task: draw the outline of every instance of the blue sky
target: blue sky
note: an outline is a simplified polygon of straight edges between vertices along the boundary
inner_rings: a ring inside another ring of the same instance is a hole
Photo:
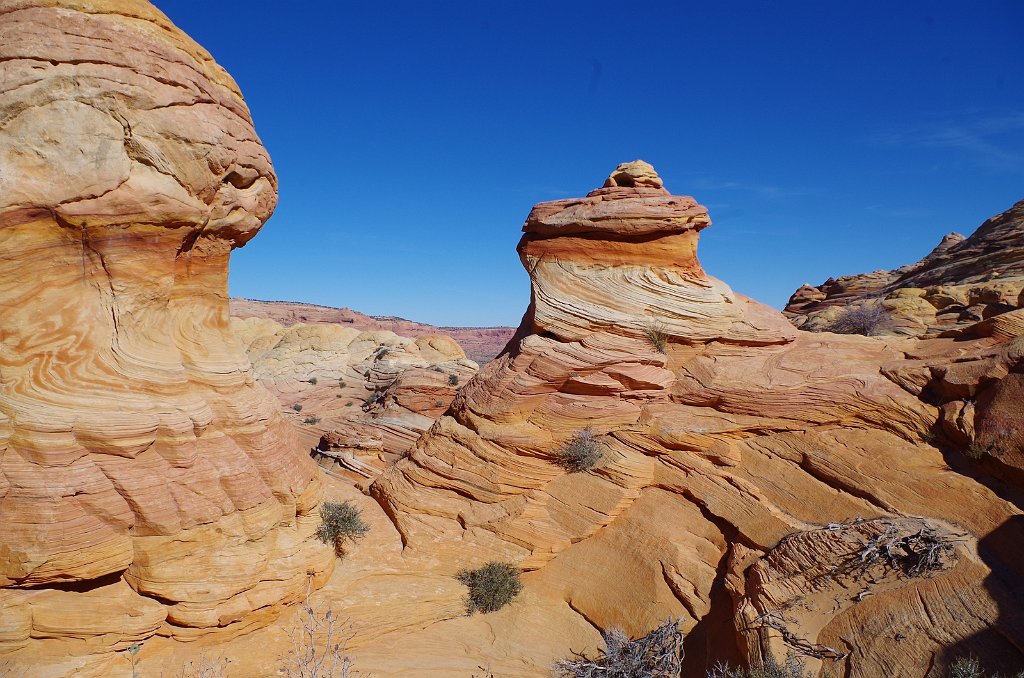
[[[209,51],[238,80],[280,178],[280,207],[256,239],[233,255],[230,285],[232,295],[311,302],[447,325],[516,325],[529,301],[529,284],[515,251],[523,221],[534,202],[586,194],[620,162],[641,158],[653,163],[672,192],[693,195],[709,208],[714,225],[703,233],[699,255],[707,271],[748,295],[779,308],[801,283],[915,262],[952,229],[965,233],[1024,197],[1024,2],[529,2],[392,2],[388,3],[155,0],[156,5]]]

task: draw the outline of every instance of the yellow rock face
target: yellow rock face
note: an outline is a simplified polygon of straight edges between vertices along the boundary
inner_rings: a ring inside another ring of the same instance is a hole
[[[253,237],[276,205],[276,177],[236,85],[210,56],[144,1],[4,0],[0,5],[0,305],[0,593],[4,601],[0,651],[19,648],[31,637],[86,639],[86,646],[121,647],[156,631],[172,634],[241,623],[303,594],[307,568],[321,573],[332,563],[329,552],[310,543],[320,491],[314,465],[302,452],[271,396],[253,381],[246,356],[228,330],[227,276],[229,252]],[[77,593],[111,590],[110,596]]]

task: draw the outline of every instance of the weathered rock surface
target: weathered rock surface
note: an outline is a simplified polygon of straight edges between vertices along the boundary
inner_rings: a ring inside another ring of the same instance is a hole
[[[989,336],[994,332],[992,318],[1024,307],[1024,200],[1008,210],[986,221],[968,239],[956,233],[947,234],[932,252],[915,264],[896,269],[830,279],[816,287],[804,284],[790,299],[784,312],[797,327],[813,331],[826,330],[844,310],[879,303],[891,317],[890,325],[883,329],[884,333],[917,336],[950,335]],[[1020,323],[1019,319],[1008,319],[1000,322]]]
[[[481,364],[487,363],[502,351],[515,332],[514,327],[439,327],[389,316],[370,316],[345,308],[335,308],[295,302],[267,301],[234,298],[230,300],[232,316],[242,319],[255,317],[273,320],[284,326],[296,324],[338,324],[366,332],[383,331],[406,337],[447,336],[457,342],[469,359]]]
[[[466,383],[479,370],[454,340],[446,336],[401,337],[389,331],[361,331],[347,325],[321,323],[284,326],[272,320],[254,317],[243,319],[231,318],[231,329],[244,345],[253,367],[253,376],[279,399],[282,414],[294,422],[305,445],[318,448],[317,458],[328,471],[346,469],[364,478],[372,478],[387,465],[406,453],[425,430],[451,405],[460,384]]]
[[[1024,535],[1012,455],[1019,455],[1021,361],[1018,340],[997,336],[971,341],[820,335],[792,331],[781,314],[737,295],[702,271],[696,257],[697,233],[709,224],[706,211],[691,198],[672,196],[656,185],[621,185],[619,167],[614,184],[580,199],[541,203],[529,214],[519,250],[533,285],[532,301],[513,345],[462,389],[452,408],[370,488],[402,536],[403,553],[429,560],[440,573],[494,559],[510,559],[526,569],[531,610],[540,610],[549,633],[575,637],[587,627],[621,626],[633,636],[648,632],[669,615],[682,617],[688,634],[687,675],[700,675],[710,659],[749,660],[796,651],[811,657],[811,664],[845,676],[939,676],[956,655],[977,655],[994,670],[1016,670],[1024,661],[1024,631],[1012,592],[1024,569],[1012,554]],[[987,389],[991,419],[1011,428],[1003,468],[969,460],[946,433],[945,404]],[[602,460],[588,472],[567,473],[555,460],[563,444],[589,426],[602,450]],[[934,536],[941,551],[932,567],[914,571],[915,534]],[[487,621],[495,638],[513,633],[508,617]],[[859,565],[871,545],[893,555]],[[987,472],[1002,469],[1005,483]]]
[[[120,650],[155,633],[188,639],[215,628],[245,630],[273,619],[279,606],[302,597],[309,571],[324,578],[334,564],[329,550],[312,542],[321,488],[317,473],[271,395],[254,381],[242,348],[228,330],[228,254],[254,236],[277,204],[276,177],[236,84],[212,57],[143,0],[1,0],[0,8],[0,424],[0,651],[33,665],[33,675],[115,675],[75,657]]]

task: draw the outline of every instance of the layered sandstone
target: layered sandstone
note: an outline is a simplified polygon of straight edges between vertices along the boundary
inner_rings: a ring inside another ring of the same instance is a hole
[[[695,255],[699,232],[711,222],[695,199],[670,195],[643,165],[626,164],[586,198],[541,203],[528,216],[519,250],[532,281],[532,300],[514,343],[463,389],[451,408],[370,490],[399,532],[406,558],[419,557],[443,574],[493,559],[511,559],[527,571],[527,602],[486,622],[493,638],[526,637],[514,624],[521,614],[566,640],[561,654],[580,649],[578,635],[617,625],[638,636],[670,616],[682,617],[687,633],[687,675],[700,675],[712,659],[747,661],[799,652],[814,666],[847,676],[925,676],[961,655],[977,655],[994,670],[1015,670],[1024,660],[1024,632],[1010,594],[1024,567],[1011,553],[1024,535],[1011,472],[1007,485],[987,473],[1012,468],[1021,440],[1017,376],[1024,366],[1013,332],[974,341],[873,338],[794,332],[779,313],[739,296],[703,271]],[[971,461],[946,412],[982,392],[989,393],[989,418],[1006,428],[1004,466],[987,467],[990,451]],[[589,427],[600,445],[602,460],[590,471],[568,474],[555,460],[571,436]],[[914,569],[912,555],[874,558],[933,540],[941,545],[930,568]],[[477,656],[516,675],[540,675],[485,649]],[[384,675],[401,662],[401,644],[392,644],[390,658],[371,665]],[[529,652],[537,667],[552,659],[549,643]],[[410,643],[439,632],[440,624],[402,636]]]
[[[450,405],[460,385],[464,384],[479,370],[454,340],[446,336],[401,337],[389,331],[360,331],[348,325],[322,323],[310,324],[298,323],[287,327],[268,319],[253,317],[243,319],[231,318],[231,329],[244,345],[256,379],[278,398],[282,414],[294,422],[306,447],[317,447],[316,456],[327,470],[347,470],[370,479],[387,465],[406,453],[416,440]]]
[[[845,309],[878,304],[887,312],[891,319],[881,332],[914,336],[954,335],[987,336],[992,332],[991,323],[982,323],[999,315],[1024,308],[1024,200],[1006,211],[987,220],[968,239],[956,233],[947,234],[935,249],[917,263],[889,271],[879,271],[830,279],[818,286],[804,285],[790,298],[784,312],[797,327],[813,331],[827,330]],[[995,322],[1020,322],[1013,318]]]
[[[228,329],[227,271],[230,252],[253,237],[275,208],[278,181],[236,84],[208,54],[144,0],[1,0],[0,9],[0,399],[0,653],[50,647],[67,673],[115,675],[122,666],[84,669],[76,656],[120,650],[155,633],[187,638],[214,628],[246,629],[273,618],[279,605],[302,597],[308,572],[324,575],[333,562],[329,549],[312,544],[321,489],[315,465],[306,457],[272,396],[254,381],[245,353]]]
[[[440,327],[391,316],[371,316],[346,308],[337,308],[296,302],[278,301],[262,301],[232,297],[230,301],[232,316],[240,319],[259,318],[273,320],[286,327],[296,324],[335,324],[351,327],[364,332],[391,332],[399,336],[415,338],[429,336],[445,336],[451,338],[462,348],[469,359],[481,364],[489,362],[503,350],[515,331],[514,327]]]

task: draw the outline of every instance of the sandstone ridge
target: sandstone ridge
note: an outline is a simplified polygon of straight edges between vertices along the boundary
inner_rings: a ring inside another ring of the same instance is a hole
[[[390,332],[402,337],[447,336],[457,342],[469,359],[482,364],[490,361],[502,351],[514,333],[515,327],[440,327],[390,316],[371,316],[346,308],[337,308],[289,301],[261,301],[248,299],[234,298],[230,300],[232,316],[240,319],[253,318],[263,318],[272,320],[286,327],[296,324],[338,324],[362,331],[373,332],[377,331]]]
[[[987,220],[968,238],[956,233],[947,234],[928,255],[916,263],[893,270],[831,278],[818,286],[804,285],[790,297],[784,312],[797,327],[813,331],[827,330],[845,309],[877,304],[887,312],[891,320],[880,332],[913,336],[989,336],[997,332],[1007,337],[1018,332],[1024,320],[1024,202],[1020,201],[1006,211]]]

